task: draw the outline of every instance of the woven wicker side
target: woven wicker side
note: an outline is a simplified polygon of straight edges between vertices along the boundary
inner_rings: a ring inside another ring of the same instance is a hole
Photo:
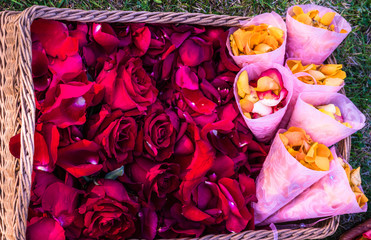
[[[13,186],[19,186],[17,194],[20,200],[16,204],[16,211],[7,211],[1,212],[0,217],[4,217],[4,219],[13,219],[12,225],[8,222],[0,225],[2,234],[6,234],[9,226],[14,226],[14,235],[18,239],[24,239],[25,235],[27,211],[28,203],[30,195],[30,182],[32,171],[33,141],[35,118],[35,108],[31,70],[31,44],[30,26],[34,19],[39,18],[59,20],[87,22],[134,22],[157,23],[190,24],[218,26],[238,26],[240,20],[246,20],[246,17],[237,17],[221,15],[211,15],[192,13],[161,13],[139,12],[111,11],[89,11],[51,8],[39,6],[34,6],[24,11],[19,17],[19,22],[15,24],[15,28],[20,27],[16,33],[16,40],[10,53],[16,56],[16,72],[8,78],[10,83],[14,84],[18,81],[19,85],[11,94],[17,99],[12,107],[17,109],[16,114],[11,116],[20,116],[22,132],[21,139],[22,147],[19,176],[18,182],[11,182],[15,184]],[[323,238],[333,234],[337,229],[339,222],[339,217],[335,217],[322,222],[313,227],[298,229],[286,229],[278,230],[278,235],[280,239],[305,239],[309,238],[316,239]],[[206,235],[200,239],[209,239],[274,239],[272,231],[266,230],[260,230],[256,231],[247,231],[237,234]],[[344,157],[348,156],[350,148],[348,138],[347,142],[340,142],[339,147]],[[13,121],[7,122],[8,125],[13,124],[13,134],[19,130],[19,124],[14,117]],[[2,150],[8,147],[9,138],[1,138]],[[10,156],[9,152],[4,152],[1,159],[5,161],[14,160]],[[2,77],[6,68],[0,62],[0,73]],[[3,179],[6,173],[1,172],[1,179]],[[4,57],[3,50],[0,55],[2,61]],[[0,200],[2,205],[4,200],[1,196]],[[5,31],[3,24],[0,31]],[[3,49],[7,46],[2,42]],[[21,106],[21,110],[15,106]],[[3,182],[0,180],[0,188]],[[6,109],[1,107],[2,112]],[[6,35],[1,35],[2,39]],[[4,90],[0,89],[2,93]]]
[[[0,22],[1,26],[0,33],[0,104],[1,111],[0,120],[0,184],[0,219],[1,239],[25,239],[27,215],[30,190],[31,173],[32,167],[29,166],[32,161],[31,157],[27,157],[27,152],[33,152],[33,142],[30,138],[25,144],[25,135],[22,139],[22,148],[20,161],[12,156],[9,150],[9,141],[12,136],[19,132],[21,125],[20,121],[26,118],[24,113],[21,117],[23,99],[20,98],[21,88],[20,83],[22,71],[19,68],[20,55],[19,52],[19,40],[20,36],[18,32],[19,28],[18,20],[19,18],[19,13],[13,12],[2,12],[0,15]],[[31,127],[29,135],[33,134],[33,127]],[[33,113],[28,116],[32,118]]]

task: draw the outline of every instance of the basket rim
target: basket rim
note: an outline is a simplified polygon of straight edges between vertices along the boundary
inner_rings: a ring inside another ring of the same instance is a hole
[[[32,52],[31,48],[32,44],[31,38],[30,27],[33,21],[38,18],[54,20],[90,22],[118,22],[125,23],[132,22],[157,23],[180,24],[190,24],[206,26],[223,26],[228,27],[239,26],[240,21],[248,20],[248,17],[197,13],[177,12],[158,12],[136,11],[125,11],[117,10],[113,11],[105,10],[86,10],[63,8],[58,8],[35,5],[23,11],[18,13],[17,19],[19,27],[18,35],[20,43],[19,51],[20,55],[19,62],[23,67],[21,70],[25,70],[24,79],[20,81],[22,98],[31,97],[31,100],[26,101],[31,110],[35,111],[35,103],[33,99],[33,82],[31,72],[31,58]],[[278,237],[288,239],[305,239],[310,238],[314,239],[323,238],[332,235],[337,229],[339,225],[340,217],[336,216],[322,222],[321,227],[311,227],[295,229],[277,229]],[[239,239],[274,239],[274,233],[270,230],[248,230],[243,232],[226,234],[210,235],[203,236],[199,238],[204,240],[212,238]],[[22,152],[24,147],[23,141],[32,141],[33,148],[33,131],[27,131],[23,124],[25,122],[35,125],[35,119],[22,119],[22,123],[21,127],[25,135],[22,134]],[[341,142],[344,146],[339,149],[348,161],[350,153],[350,137]],[[32,169],[32,155],[26,153],[21,161],[31,162],[31,171]],[[333,55],[329,58],[329,62],[337,63]],[[343,94],[345,89],[342,89]]]

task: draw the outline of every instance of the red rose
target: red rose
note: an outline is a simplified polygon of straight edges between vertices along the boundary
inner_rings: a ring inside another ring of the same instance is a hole
[[[136,216],[138,211],[139,205],[130,198],[125,188],[120,182],[112,180],[99,180],[96,185],[91,185],[85,197],[85,200],[79,209],[79,213],[84,215],[84,227],[83,234],[85,237],[97,239],[103,238],[112,239],[126,239],[133,235],[136,229],[135,226]]]
[[[249,221],[252,221],[253,216],[249,211],[246,205],[253,200],[255,200],[255,185],[253,179],[246,177],[241,182],[228,178],[222,178],[217,182],[212,182],[205,178],[201,180],[198,186],[194,188],[191,194],[191,201],[185,203],[182,207],[183,216],[190,220],[203,223],[208,225],[213,224],[218,224],[225,220],[226,222],[226,229],[231,232],[240,232],[245,229]]]
[[[183,42],[182,46],[179,48],[179,52],[181,60],[183,61],[184,65],[193,67],[198,65],[205,61],[208,61],[212,59],[213,53],[212,43],[210,43],[201,38],[197,37],[191,37]]]
[[[101,85],[89,82],[85,83],[81,82],[70,82],[66,83],[62,83],[58,84],[54,87],[50,87],[46,93],[45,99],[41,105],[41,115],[38,120],[40,122],[51,122],[59,127],[64,128],[73,125],[81,125],[85,123],[86,119],[86,109],[99,103],[103,96],[103,90]]]
[[[132,161],[132,151],[134,150],[137,133],[137,125],[134,118],[123,116],[123,112],[120,110],[111,111],[108,105],[103,105],[101,111],[97,114],[91,117],[87,124],[87,138],[101,145],[104,152],[104,157],[108,159],[104,164],[104,170],[106,171],[115,169],[127,163]]]
[[[158,91],[154,85],[152,80],[143,68],[141,59],[135,58],[128,59],[126,51],[120,50],[116,53],[112,54],[109,60],[105,62],[105,66],[97,78],[97,83],[102,84],[105,88],[105,101],[109,104],[112,109],[121,109],[125,111],[132,110],[142,112],[146,110],[148,106],[155,102],[157,97]]]
[[[48,68],[48,64],[49,62],[45,51],[40,42],[34,42],[32,45],[32,75],[34,82],[34,86],[36,91],[44,91],[49,85],[51,80],[51,76],[49,74]]]
[[[26,238],[29,240],[41,240],[39,239],[48,240],[64,240],[66,239],[65,234],[65,232],[61,225],[55,220],[53,218],[45,217],[33,217],[28,223],[27,227]]]
[[[157,206],[162,205],[157,199],[165,199],[168,194],[174,192],[179,186],[180,181],[179,179],[180,169],[178,164],[172,163],[161,163],[157,164],[147,159],[138,156],[133,164],[128,165],[127,170],[128,175],[134,183],[142,184],[143,188],[143,194],[147,201],[153,203]]]
[[[145,24],[141,23],[131,23],[133,24],[129,24],[122,27],[118,26],[116,28],[118,33],[119,43],[119,47],[126,47],[130,51],[130,55],[135,57],[139,57],[144,55],[147,51],[149,47],[151,40],[151,33],[149,29]]]
[[[144,148],[149,155],[153,157],[157,161],[163,161],[168,158],[173,154],[174,150],[174,146],[176,138],[176,130],[175,125],[178,120],[176,115],[170,110],[165,111],[160,103],[155,103],[150,107],[144,120],[144,125],[141,132],[138,136],[138,143],[143,144]]]

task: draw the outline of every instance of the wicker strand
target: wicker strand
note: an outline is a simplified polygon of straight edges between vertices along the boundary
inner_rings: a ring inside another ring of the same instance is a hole
[[[31,69],[32,47],[30,27],[34,19],[39,18],[68,21],[91,22],[117,22],[126,23],[130,22],[188,24],[211,26],[238,26],[240,22],[249,18],[221,15],[211,15],[195,13],[172,13],[120,11],[89,11],[51,8],[40,6],[33,6],[20,14],[10,13],[1,13],[0,38],[1,42],[0,51],[0,103],[1,113],[0,118],[1,122],[0,137],[1,144],[0,189],[0,230],[2,235],[1,239],[25,239],[27,213],[30,196],[32,167],[32,162],[35,125],[35,102]],[[280,239],[318,239],[334,234],[339,224],[339,217],[335,217],[318,224],[314,227],[295,229],[281,229],[277,231]],[[273,231],[265,230],[256,230],[229,234],[209,235],[201,237],[202,240],[220,239],[273,239]],[[9,139],[20,130],[19,120],[21,120],[21,158],[18,166],[16,167],[17,160],[10,156],[8,149]],[[349,158],[350,138],[338,143],[338,149],[344,157]],[[335,58],[329,60],[335,63]],[[18,173],[14,170],[18,167]]]

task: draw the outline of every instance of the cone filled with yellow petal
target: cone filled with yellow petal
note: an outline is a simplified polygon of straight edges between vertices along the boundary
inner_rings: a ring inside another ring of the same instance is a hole
[[[280,139],[282,135],[288,131],[280,129],[277,133],[272,143],[271,148],[261,170],[256,182],[256,194],[259,201],[254,205],[255,215],[255,224],[261,223],[281,208],[299,195],[309,187],[331,171],[315,170],[301,163],[300,159],[304,160],[305,156],[300,155],[300,148],[310,150],[310,145],[305,145],[310,138],[308,134],[298,129],[293,129],[299,131],[293,131],[285,138]],[[286,148],[286,144],[293,146],[290,151]],[[316,149],[316,155],[323,156],[327,154],[318,153]],[[327,161],[330,161],[328,157]]]
[[[331,150],[335,160],[331,162],[331,167],[332,171],[310,187],[289,203],[276,212],[275,214],[264,221],[261,225],[267,225],[271,223],[276,223],[299,220],[324,217],[363,212],[367,212],[367,199],[362,190],[360,176],[358,175],[356,170],[353,170],[351,175],[351,167],[346,161],[336,156],[335,148],[333,147]],[[352,188],[356,189],[354,192]],[[349,170],[347,174],[347,169]],[[351,179],[352,176],[354,180]]]
[[[287,11],[286,18],[286,23],[288,36],[287,43],[287,58],[298,58],[302,60],[304,64],[313,63],[318,64],[322,64],[328,56],[332,53],[351,31],[351,26],[344,18],[333,10],[328,8],[312,4],[305,5],[298,5],[290,7]]]
[[[248,21],[241,22],[241,28],[230,28],[226,44],[230,55],[238,66],[243,67],[243,65],[258,62],[277,63],[282,65],[284,60],[286,47],[286,40],[287,36],[286,29],[286,25],[280,16],[276,12],[266,13],[254,17]]]
[[[285,67],[291,70],[295,77],[293,83],[293,95],[288,106],[286,113],[283,119],[281,127],[286,127],[287,124],[291,116],[298,98],[299,94],[303,92],[320,92],[325,94],[338,92],[345,84],[346,78],[345,80],[346,74],[339,66],[336,67],[336,71],[329,72],[325,67],[325,75],[321,70],[322,66],[328,66],[331,64],[314,65],[316,64],[308,63],[307,65],[303,65],[302,61],[299,59],[291,59],[286,60]],[[329,78],[335,78],[333,77],[339,78],[340,81],[338,85],[334,86],[334,84],[330,85],[326,85],[324,81]],[[335,65],[341,65],[340,63]]]
[[[234,94],[237,105],[241,114],[250,130],[259,141],[266,142],[270,141],[274,136],[285,113],[289,102],[292,96],[293,76],[290,71],[281,65],[274,63],[264,63],[260,62],[244,66],[236,76],[234,84]],[[270,75],[270,77],[266,76],[260,77],[263,73],[271,72],[271,71],[279,74],[279,78],[278,82],[274,80],[275,74]],[[249,83],[255,80],[255,87],[250,86]]]
[[[299,95],[290,120],[288,127],[294,126],[302,128],[311,136],[313,140],[321,142],[327,146],[330,146],[349,136],[364,127],[366,118],[357,108],[345,95],[337,93],[304,92]],[[342,122],[335,118],[336,108],[335,108],[334,116],[324,113],[332,111],[330,109],[323,109],[322,111],[316,108],[320,106],[328,105],[332,104],[339,109]]]

